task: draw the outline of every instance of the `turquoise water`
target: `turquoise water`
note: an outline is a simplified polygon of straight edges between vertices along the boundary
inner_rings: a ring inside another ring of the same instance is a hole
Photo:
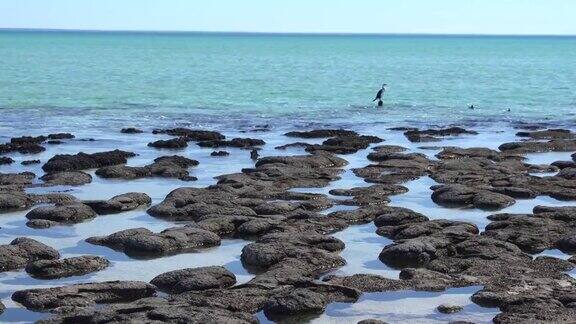
[[[174,120],[181,117],[198,124],[221,122],[259,121],[284,124],[288,121],[336,123],[397,122],[445,123],[466,120],[545,120],[569,122],[576,120],[576,37],[498,37],[279,35],[166,33],[115,33],[0,31],[0,109],[4,116],[0,126],[9,127],[12,121],[26,118],[40,126],[55,116],[68,125],[122,124],[126,119],[132,124],[155,122],[160,115]],[[383,81],[389,84],[384,109],[374,109],[371,100]],[[466,109],[471,102],[478,108],[474,110]]]

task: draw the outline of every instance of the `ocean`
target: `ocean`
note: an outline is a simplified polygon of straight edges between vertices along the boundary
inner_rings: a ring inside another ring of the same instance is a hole
[[[198,33],[65,32],[59,31],[5,31],[0,31],[0,110],[3,116],[0,127],[9,128],[17,121],[33,128],[57,123],[63,126],[100,127],[134,125],[151,127],[165,119],[187,123],[197,126],[230,127],[252,123],[265,123],[274,126],[313,123],[352,125],[372,123],[401,124],[441,124],[471,122],[529,121],[572,123],[576,120],[576,37],[411,36],[407,35],[294,35]],[[371,101],[383,82],[389,84],[382,109],[376,109]],[[472,103],[477,109],[467,109]]]

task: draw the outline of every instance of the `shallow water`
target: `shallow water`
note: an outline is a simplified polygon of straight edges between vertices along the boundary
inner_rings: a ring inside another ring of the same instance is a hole
[[[96,246],[83,242],[88,237],[108,234],[128,228],[145,227],[155,232],[181,224],[162,220],[147,215],[145,209],[114,215],[100,216],[90,221],[72,226],[59,226],[48,229],[32,229],[25,226],[25,211],[0,215],[0,244],[6,244],[20,236],[31,237],[58,249],[64,257],[88,254],[104,256],[112,262],[109,268],[89,275],[48,281],[32,279],[23,271],[0,273],[0,298],[8,309],[0,318],[0,322],[32,321],[46,315],[27,311],[9,299],[15,290],[48,287],[74,283],[113,280],[139,280],[148,281],[158,274],[187,267],[223,265],[234,273],[241,284],[254,276],[244,269],[239,259],[242,248],[249,241],[239,240],[223,240],[221,247],[149,260],[138,260],[104,247]],[[72,140],[63,145],[49,146],[47,151],[35,156],[14,155],[15,165],[0,166],[0,172],[33,171],[39,176],[43,174],[39,165],[23,167],[17,163],[30,157],[44,161],[57,153],[97,152],[117,148],[136,152],[140,155],[129,160],[129,165],[145,165],[161,155],[179,154],[200,161],[200,165],[189,170],[200,180],[193,182],[157,178],[128,181],[108,180],[94,176],[93,183],[78,187],[65,187],[31,188],[28,192],[66,191],[81,199],[107,199],[115,195],[133,191],[144,192],[151,196],[154,204],[160,202],[170,191],[183,186],[203,187],[216,183],[215,176],[239,171],[243,168],[254,166],[248,150],[226,149],[232,155],[222,158],[210,157],[211,149],[204,149],[192,144],[186,149],[173,151],[157,150],[145,146],[148,142],[165,137],[161,135],[122,135],[115,129],[104,132],[91,129],[46,128],[47,130],[21,130],[15,134],[40,134],[55,131],[72,131],[79,138],[96,138],[94,142]],[[324,315],[309,320],[315,322],[353,322],[366,318],[378,318],[399,323],[438,322],[472,319],[476,322],[488,322],[499,311],[478,307],[470,302],[468,297],[480,287],[471,287],[464,289],[452,289],[442,293],[432,293],[408,291],[367,294],[356,304],[332,303]],[[340,253],[347,261],[347,265],[328,274],[349,275],[357,273],[374,274],[397,279],[399,271],[387,267],[378,260],[379,252],[391,241],[376,234],[374,224],[353,225],[334,236],[346,243],[346,249]],[[464,147],[485,146],[495,148],[501,143],[516,140],[511,129],[503,133],[492,128],[478,128],[480,135],[451,138],[429,144],[408,142],[401,132],[390,131],[381,126],[364,125],[355,129],[364,134],[381,136],[387,141],[372,146],[384,144],[405,146],[412,152],[419,152],[433,158],[443,145]],[[433,219],[451,219],[472,222],[482,229],[489,223],[486,217],[492,213],[475,209],[442,208],[432,202],[430,186],[437,184],[427,176],[404,184],[409,189],[408,193],[391,197],[390,205],[409,208],[422,213]],[[323,188],[298,188],[293,191],[324,193],[335,200],[348,198],[329,195],[330,189],[343,189],[370,185],[354,175],[350,169],[371,164],[365,156],[372,151],[368,149],[355,154],[342,156],[349,162],[338,180]],[[229,137],[246,136],[266,139],[267,143],[260,152],[260,156],[304,154],[302,149],[275,150],[274,146],[300,141],[283,136],[281,131],[275,129],[265,133],[244,133],[239,130],[224,132]],[[575,203],[557,201],[546,196],[530,200],[520,200],[514,205],[498,212],[530,213],[535,205],[557,206],[576,205]],[[442,303],[455,303],[465,306],[465,311],[456,315],[441,315],[434,308]],[[569,158],[568,154],[532,154],[529,160],[539,163]],[[323,213],[357,208],[352,206],[337,205]],[[554,251],[545,251],[557,257]],[[4,133],[4,139],[12,134]],[[438,146],[432,150],[428,146]],[[319,140],[308,140],[313,143]]]

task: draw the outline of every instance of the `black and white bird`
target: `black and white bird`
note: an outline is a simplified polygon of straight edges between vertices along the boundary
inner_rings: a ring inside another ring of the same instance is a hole
[[[381,101],[383,95],[386,90],[386,88],[387,84],[383,84],[381,89],[377,92],[375,99],[374,98],[373,102],[377,101]]]

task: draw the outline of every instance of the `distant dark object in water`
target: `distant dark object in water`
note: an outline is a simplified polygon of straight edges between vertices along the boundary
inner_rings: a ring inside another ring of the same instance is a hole
[[[382,88],[378,91],[374,100],[372,101],[374,102],[378,101],[378,107],[380,107],[383,105],[382,98],[383,95],[386,90],[386,88],[384,88],[388,85],[384,83],[382,86]]]
[[[14,163],[14,160],[12,158],[8,157],[0,157],[0,165],[6,164],[10,164]]]
[[[511,108],[509,108],[508,107],[507,112],[511,112]]]
[[[256,149],[252,149],[250,153],[250,156],[252,160],[258,160],[259,156],[258,150]]]
[[[29,165],[35,164],[39,164],[42,162],[39,160],[25,160],[27,161],[22,161],[21,164],[26,166]]]
[[[121,129],[121,133],[126,134],[138,134],[143,133],[143,131],[139,129],[132,127],[128,127],[130,128],[125,128]]]
[[[230,154],[229,152],[225,151],[213,151],[211,154],[212,157],[218,157],[229,156]]]
[[[475,109],[474,105],[470,105],[468,108],[473,110],[474,109]]]
[[[383,105],[383,101],[381,100],[379,100],[377,104],[378,107],[382,107]]]

